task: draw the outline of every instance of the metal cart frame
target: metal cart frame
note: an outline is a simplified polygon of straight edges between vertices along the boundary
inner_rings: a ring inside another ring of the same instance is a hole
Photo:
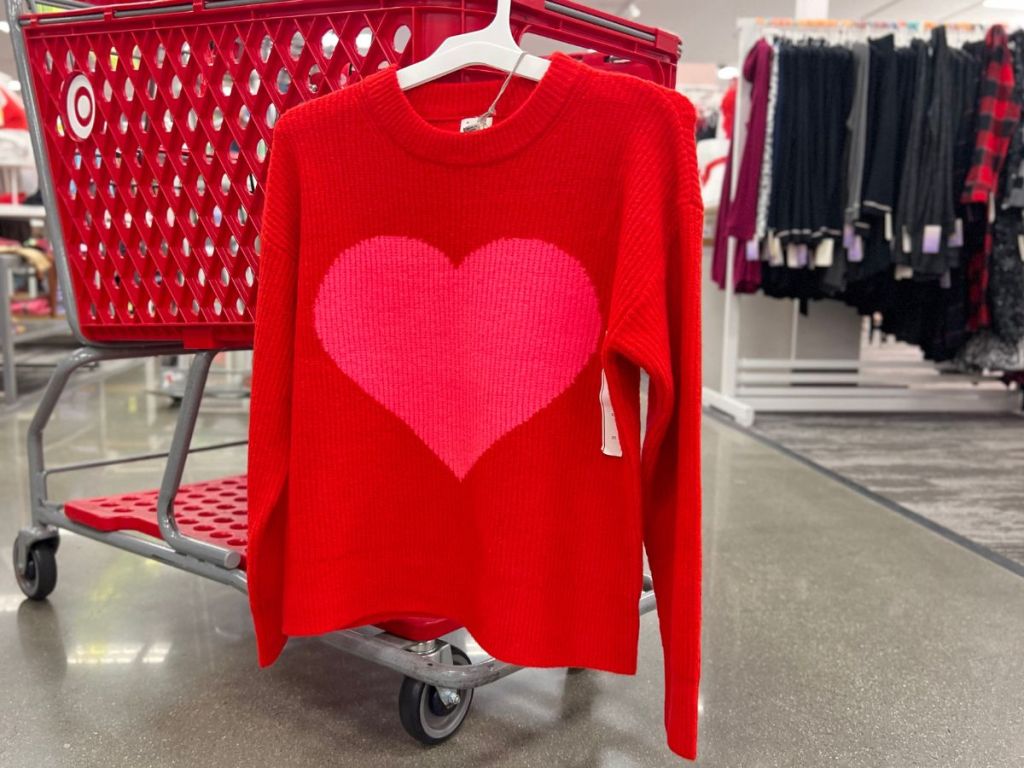
[[[18,533],[14,546],[14,564],[19,583],[29,597],[43,600],[56,584],[55,554],[62,529],[247,592],[247,580],[237,551],[182,534],[174,512],[186,461],[193,454],[244,445],[247,440],[192,446],[193,436],[212,360],[225,346],[202,349],[188,348],[185,344],[154,341],[112,343],[90,340],[82,330],[59,208],[59,201],[50,172],[47,146],[22,27],[22,14],[36,12],[33,0],[6,0],[11,35],[23,89],[44,201],[50,213],[47,220],[70,325],[83,346],[57,365],[30,424],[27,439],[31,525]],[[81,367],[112,360],[155,357],[165,355],[193,355],[169,451],[48,467],[45,458],[45,430],[73,374]],[[448,711],[461,713],[450,732],[420,735],[405,727],[428,744],[445,740],[461,725],[474,688],[499,680],[521,668],[492,658],[468,665],[463,654],[441,639],[418,641],[402,638],[371,626],[334,632],[321,637],[325,642],[350,654],[383,665],[406,676],[406,683],[420,683],[431,687]],[[165,460],[156,511],[160,540],[129,531],[102,531],[68,518],[63,502],[50,498],[47,479],[53,475],[126,463]],[[545,0],[544,9],[651,43],[651,31],[576,6]],[[113,10],[114,17],[188,12],[193,3]],[[645,576],[638,609],[642,615],[654,609],[655,599],[650,578]],[[205,0],[208,6],[228,7],[253,6],[274,0]],[[70,9],[88,9],[92,7],[76,0],[47,0],[47,5]],[[101,18],[109,9],[77,15],[82,20]]]

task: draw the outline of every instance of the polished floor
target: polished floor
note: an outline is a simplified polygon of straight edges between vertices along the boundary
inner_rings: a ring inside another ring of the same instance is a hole
[[[737,431],[710,419],[705,425],[705,621],[700,766],[721,768],[940,767],[1018,768],[1024,764],[1024,580]],[[294,643],[275,667],[258,672],[245,600],[231,589],[65,534],[59,555],[61,581],[48,604],[23,603],[11,576],[8,547],[0,557],[0,768],[28,766],[198,766],[469,766],[655,768],[682,764],[663,745],[660,647],[655,616],[644,617],[637,677],[531,669],[480,690],[461,734],[442,748],[423,749],[403,734],[396,715],[397,675],[343,655],[314,640]],[[161,448],[169,442],[174,412],[143,391],[156,385],[156,370],[138,369],[69,392],[51,431],[51,460],[65,461]],[[1,417],[0,528],[9,539],[25,518],[24,433],[31,411]],[[154,486],[159,473],[153,465],[129,466],[54,479],[54,492],[81,496]],[[214,402],[202,417],[197,439],[222,439],[245,434],[245,418],[236,402]],[[237,471],[243,466],[241,450],[216,458],[205,454],[190,471],[190,479]],[[437,578],[459,578],[441,567]]]

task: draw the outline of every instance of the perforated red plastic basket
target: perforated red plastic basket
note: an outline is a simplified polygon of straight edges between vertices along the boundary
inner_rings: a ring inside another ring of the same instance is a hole
[[[238,4],[238,0],[171,2],[127,4],[21,17],[25,56],[31,76],[30,115],[41,131],[52,188],[46,201],[59,212],[58,258],[67,264],[69,317],[82,340],[98,343],[179,343],[194,349],[250,345],[258,279],[259,228],[266,160],[275,121],[289,107],[351,83],[392,62],[406,63],[426,57],[446,36],[484,26],[494,13],[494,2],[432,0],[427,4],[285,1]],[[529,0],[512,4],[515,35],[535,35],[605,54],[585,60],[626,70],[663,84],[673,84],[680,42],[674,35],[618,19],[567,1]]]

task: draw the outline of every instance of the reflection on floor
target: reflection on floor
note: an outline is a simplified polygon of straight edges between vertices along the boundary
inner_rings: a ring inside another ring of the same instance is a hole
[[[963,416],[959,415],[758,415],[755,429],[777,443],[965,537],[1024,566],[1024,418],[1014,415]]]
[[[705,768],[942,767],[1020,768],[1024,751],[1024,580],[736,431],[709,420],[705,426],[705,613],[700,765]],[[293,642],[275,667],[258,671],[246,601],[232,589],[66,534],[59,553],[60,581],[49,603],[23,603],[11,577],[8,545],[0,548],[0,766],[230,766],[402,768],[465,767],[658,768],[684,764],[666,750],[662,729],[662,661],[656,616],[642,619],[637,677],[547,670],[524,671],[478,691],[468,721],[452,742],[425,750],[405,736],[396,717],[399,676],[310,640]],[[49,438],[51,459],[61,462],[166,448],[176,412],[143,391],[157,385],[157,371],[149,367],[78,388],[62,403]],[[0,419],[0,453],[8,470],[0,474],[0,528],[9,539],[25,520],[24,432],[29,411]],[[52,479],[54,493],[78,496],[155,487],[160,467],[136,464]],[[246,433],[245,405],[218,403],[203,414],[196,441],[229,439]],[[242,469],[244,449],[200,455],[187,472],[190,481]],[[456,590],[463,573],[443,572]]]

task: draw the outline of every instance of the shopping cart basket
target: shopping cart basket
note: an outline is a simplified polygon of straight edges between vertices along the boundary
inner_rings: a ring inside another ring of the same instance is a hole
[[[243,444],[239,442],[193,447],[192,438],[211,362],[218,351],[251,347],[258,275],[259,231],[267,156],[276,120],[289,107],[354,82],[392,62],[403,64],[423,58],[448,36],[484,26],[495,12],[491,0],[438,0],[392,3],[381,0],[174,0],[92,7],[73,0],[47,0],[48,14],[22,0],[6,0],[68,320],[83,346],[58,365],[31,423],[28,440],[32,525],[18,533],[14,549],[15,576],[28,598],[43,599],[55,588],[58,532],[62,528],[246,591],[246,492],[244,476],[182,486],[182,475],[188,454]],[[73,371],[92,362],[170,354],[193,354],[169,452],[47,468],[44,458],[44,431]],[[401,722],[412,735],[428,744],[445,740],[461,726],[475,688],[513,672],[517,668],[493,659],[474,664],[441,638],[458,627],[450,621],[411,618],[382,625],[330,633],[326,642],[405,674],[400,696]],[[665,84],[673,83],[680,42],[675,36],[562,0],[523,0],[512,5],[513,34],[533,35],[584,50],[587,63],[620,69]],[[60,503],[48,497],[47,478],[56,473],[159,458],[166,462],[159,490]],[[654,607],[654,595],[646,578],[639,606],[642,613]]]

